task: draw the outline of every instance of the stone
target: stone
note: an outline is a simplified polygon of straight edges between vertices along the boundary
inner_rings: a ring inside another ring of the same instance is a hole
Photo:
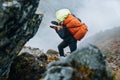
[[[23,53],[15,58],[11,66],[9,76],[9,80],[39,80],[40,77],[41,79],[43,72],[44,74],[45,70],[47,64],[44,63],[46,62],[43,62],[35,58],[33,55],[26,52]]]
[[[49,56],[54,56],[58,57],[59,55],[59,53],[57,51],[50,49],[45,53]]]
[[[33,37],[36,33],[38,29],[41,22],[43,16],[39,15],[40,14],[35,14],[36,11],[39,3],[39,0],[4,0],[0,1],[0,77],[8,77],[9,71],[10,73],[10,69],[11,63],[12,63],[14,58],[16,58],[16,57],[26,42]]]
[[[41,54],[37,57],[40,61],[47,62],[48,58],[48,56],[44,53]]]
[[[63,60],[58,62],[58,61],[51,62],[47,67],[47,71],[45,73],[44,80],[113,80],[113,76],[108,76],[106,68],[106,64],[105,59],[102,54],[100,50],[95,46],[91,45],[88,45],[84,47],[79,50],[78,50],[74,52]],[[64,73],[61,72],[64,71]],[[69,72],[69,74],[66,73]]]

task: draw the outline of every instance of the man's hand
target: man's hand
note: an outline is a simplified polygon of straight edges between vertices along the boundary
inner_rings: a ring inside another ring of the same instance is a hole
[[[60,26],[54,25],[50,25],[50,27],[57,30],[60,30],[64,27]]]
[[[50,25],[50,27],[57,30],[57,26],[55,25]]]
[[[61,26],[57,26],[57,30],[60,30],[64,27]]]

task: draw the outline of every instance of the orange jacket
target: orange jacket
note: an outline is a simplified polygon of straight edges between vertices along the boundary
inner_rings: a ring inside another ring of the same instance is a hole
[[[78,20],[77,18],[70,14],[69,14],[67,18],[63,21],[63,23],[68,29],[74,37],[76,40],[81,40],[85,35],[88,30],[86,25]]]

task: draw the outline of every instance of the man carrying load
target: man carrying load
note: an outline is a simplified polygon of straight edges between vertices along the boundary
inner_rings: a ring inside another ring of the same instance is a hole
[[[84,37],[88,30],[86,25],[85,24],[81,22],[81,20],[77,18],[73,15],[71,13],[69,10],[70,9],[61,9],[57,11],[56,14],[56,18],[58,22],[54,21],[51,22],[52,24],[50,27],[55,29],[58,34],[63,40],[58,46],[58,51],[59,49],[60,56],[64,56],[64,51],[63,49],[68,46],[69,46],[71,52],[75,51],[77,48],[77,41],[79,41]]]

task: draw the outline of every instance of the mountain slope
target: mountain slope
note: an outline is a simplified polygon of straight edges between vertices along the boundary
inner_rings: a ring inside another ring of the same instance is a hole
[[[91,37],[87,39],[87,42],[91,43],[99,47],[105,54],[110,53],[120,53],[120,27],[116,27],[105,31],[102,31]]]
[[[117,74],[120,74],[120,27],[116,27],[112,29],[111,29],[101,32],[100,32],[95,35],[91,37],[86,40],[88,43],[91,43],[97,46],[98,48],[99,46],[99,48],[106,57],[106,61],[108,64],[108,65],[113,71],[116,75],[116,78],[115,80],[119,80],[120,79],[116,79],[118,78]]]

